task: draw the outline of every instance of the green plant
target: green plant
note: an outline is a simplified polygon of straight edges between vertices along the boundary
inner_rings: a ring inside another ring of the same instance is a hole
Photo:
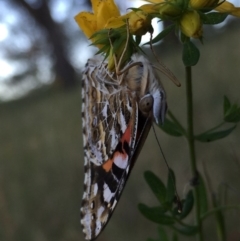
[[[228,97],[224,96],[223,105],[223,117],[221,122],[214,127],[199,134],[194,134],[194,127],[195,125],[193,117],[194,108],[193,103],[194,98],[193,93],[192,67],[197,64],[200,57],[200,52],[192,40],[190,35],[188,36],[181,31],[180,36],[182,47],[182,59],[185,67],[186,95],[186,101],[187,113],[186,120],[187,124],[185,128],[170,110],[168,113],[168,117],[161,129],[168,134],[175,137],[184,136],[188,145],[192,179],[190,182],[192,189],[187,193],[185,198],[181,200],[182,206],[182,213],[178,212],[179,201],[176,202],[175,189],[175,176],[172,170],[169,171],[167,185],[165,186],[161,180],[153,173],[149,171],[145,172],[144,177],[149,186],[159,201],[160,205],[156,207],[149,207],[144,204],[139,204],[138,208],[143,215],[150,220],[160,225],[158,229],[159,241],[178,240],[178,234],[189,236],[195,235],[199,241],[203,241],[203,223],[206,218],[211,215],[215,215],[218,239],[222,241],[227,240],[226,231],[226,227],[223,212],[225,210],[234,208],[239,210],[240,206],[228,206],[221,203],[218,197],[215,196],[212,190],[210,202],[207,194],[206,183],[203,177],[203,174],[199,172],[196,162],[197,158],[195,150],[195,142],[201,142],[206,143],[218,140],[227,136],[236,128],[237,124],[240,120],[240,107],[236,104],[231,103]],[[227,14],[214,12],[208,13],[209,9],[203,9],[198,12],[202,24],[214,24],[219,23],[225,20]],[[160,33],[156,38],[152,40],[153,43],[157,42],[166,36],[178,23],[175,18],[172,25]],[[190,225],[182,220],[189,215],[193,208],[195,211],[195,225]],[[170,239],[162,226],[167,226],[174,231],[173,235]],[[175,7],[173,1],[167,1],[171,8]],[[208,186],[210,186],[210,179],[205,171]],[[207,206],[211,201],[212,210]],[[198,36],[198,37],[202,42],[202,36]],[[148,241],[157,241],[150,238]]]

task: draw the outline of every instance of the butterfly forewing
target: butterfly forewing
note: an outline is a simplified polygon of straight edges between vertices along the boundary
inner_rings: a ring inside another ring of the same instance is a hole
[[[166,110],[165,94],[158,82],[151,66],[147,60],[142,56],[132,56],[132,61],[128,64],[128,68],[121,76],[117,76],[113,73],[108,72],[107,63],[97,59],[90,59],[83,74],[82,91],[83,140],[84,146],[84,191],[81,211],[83,231],[87,240],[91,240],[97,237],[108,221],[118,201],[129,174],[151,126],[153,119],[157,123],[162,120]],[[142,99],[147,95],[152,96],[153,102],[148,102]],[[140,109],[139,106],[143,106],[148,110],[149,103],[151,108],[147,112]],[[138,61],[140,64],[135,65]]]

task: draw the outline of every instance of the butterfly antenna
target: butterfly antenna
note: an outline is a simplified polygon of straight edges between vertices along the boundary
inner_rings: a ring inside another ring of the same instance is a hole
[[[150,33],[150,48],[153,54],[159,65],[159,68],[155,66],[153,66],[153,67],[161,72],[171,80],[172,80],[172,81],[176,86],[180,87],[181,85],[181,84],[174,74],[160,61],[153,47],[152,42],[152,33]]]
[[[169,166],[165,156],[163,152],[162,148],[158,139],[154,125],[152,125],[154,134],[157,141],[158,145],[160,149],[160,151],[163,157],[165,163],[167,167],[170,174],[170,177],[174,187],[175,191],[176,200],[178,208],[178,212],[181,213],[182,211],[182,204],[179,197],[176,187],[176,186],[172,172],[170,170],[170,166]]]

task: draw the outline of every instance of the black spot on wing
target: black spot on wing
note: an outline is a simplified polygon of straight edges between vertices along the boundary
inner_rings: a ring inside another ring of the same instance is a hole
[[[123,154],[124,152],[122,144],[122,142],[119,142],[116,147],[114,153],[113,151],[112,158],[115,152],[119,152]]]
[[[115,177],[119,180],[121,179],[125,171],[125,169],[120,168],[114,163],[113,162],[112,168],[112,172]]]
[[[125,141],[124,140],[123,147],[124,150],[129,157],[130,154],[130,149],[129,144]]]

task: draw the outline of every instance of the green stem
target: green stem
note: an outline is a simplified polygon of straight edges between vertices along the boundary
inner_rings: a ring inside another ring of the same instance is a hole
[[[191,170],[193,178],[193,180],[198,178],[198,173],[196,163],[195,146],[194,135],[194,131],[193,126],[194,128],[193,117],[193,103],[192,82],[192,76],[191,67],[185,67],[186,75],[186,86],[187,106],[187,129],[188,135],[187,137],[188,141],[190,158]],[[198,192],[196,188],[194,189],[195,203],[195,212],[196,224],[199,228],[198,239],[198,241],[203,241],[202,224],[200,216],[200,197]]]
[[[225,211],[233,209],[238,210],[240,211],[240,205],[234,205],[230,206],[227,206],[219,207],[212,209],[209,211],[205,213],[201,216],[201,219],[202,221],[208,217],[212,215],[214,215],[217,213],[215,212],[221,211]]]

